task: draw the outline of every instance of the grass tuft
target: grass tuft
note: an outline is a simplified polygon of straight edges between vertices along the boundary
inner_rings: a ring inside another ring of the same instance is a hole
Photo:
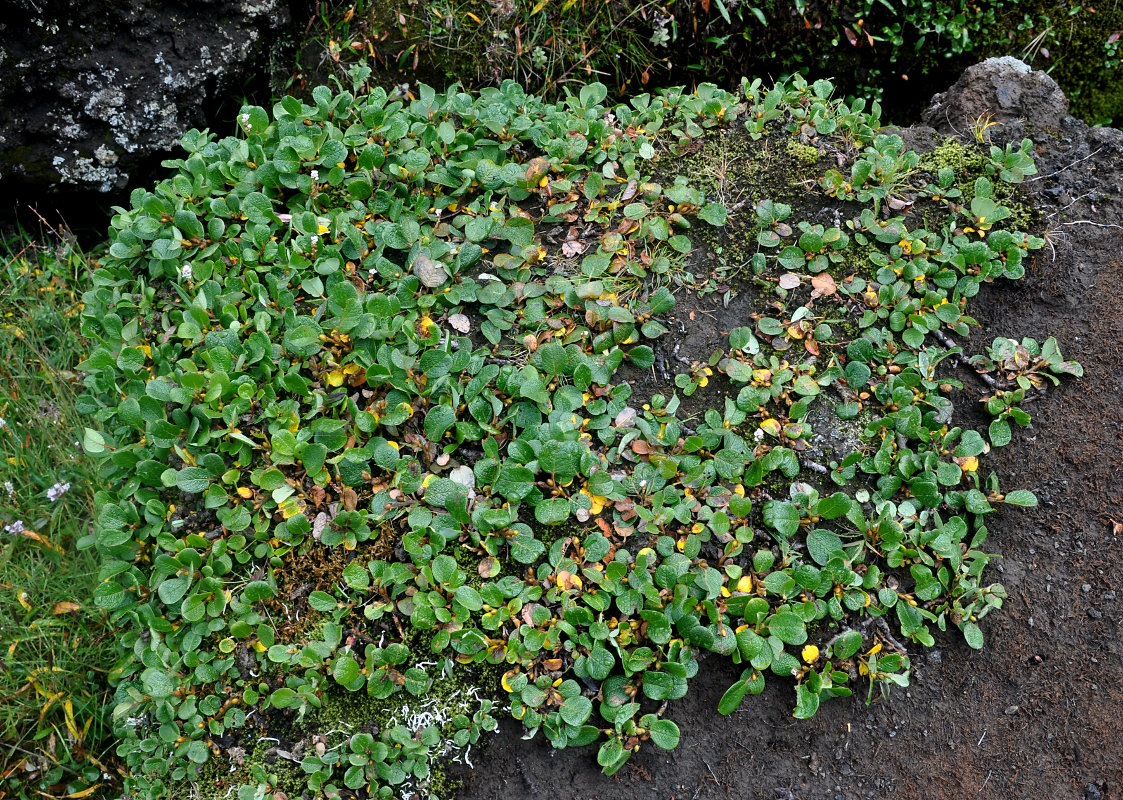
[[[34,240],[22,230],[0,244],[0,268],[5,290],[0,298],[0,577],[0,798],[112,797],[111,738],[105,676],[115,660],[115,644],[105,616],[89,599],[97,582],[97,556],[76,550],[76,541],[88,532],[93,518],[94,467],[77,444],[80,428],[73,401],[80,384],[76,366],[83,356],[78,324],[87,272],[85,255],[58,231]]]

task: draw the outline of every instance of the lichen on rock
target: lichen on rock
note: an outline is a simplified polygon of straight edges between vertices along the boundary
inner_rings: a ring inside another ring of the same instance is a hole
[[[12,193],[26,197],[82,189],[104,194],[124,188],[136,171],[174,148],[188,129],[205,125],[216,104],[247,70],[259,71],[254,59],[264,57],[265,45],[289,20],[288,4],[280,0],[219,0],[171,5],[149,1],[136,3],[19,3],[0,25],[0,51],[6,74],[0,89],[0,102],[7,112],[0,122],[0,182]]]

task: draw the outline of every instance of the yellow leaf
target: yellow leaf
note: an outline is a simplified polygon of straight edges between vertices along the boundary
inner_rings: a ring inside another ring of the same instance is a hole
[[[532,10],[530,16],[536,15],[542,11],[545,7],[548,4],[549,0],[539,0]]]
[[[334,388],[342,385],[345,376],[342,370],[337,369],[328,373],[326,377],[326,381],[329,386]]]
[[[92,796],[100,787],[100,784],[94,784],[94,785],[86,789],[69,794],[64,797],[68,798],[84,798]]]
[[[62,548],[37,532],[25,530],[21,533],[26,537],[38,542],[46,547],[55,551],[61,554],[63,552]]]
[[[301,500],[294,498],[290,498],[283,503],[280,508],[283,518],[287,520],[295,516],[304,512],[305,508],[305,504]]]
[[[75,722],[73,704],[71,700],[67,699],[63,704],[64,710],[64,714],[67,727],[72,737],[75,742],[80,742],[81,738]]]
[[[751,576],[743,575],[739,580],[736,586],[737,591],[747,593],[751,593],[753,584]]]
[[[781,425],[776,419],[768,418],[763,421],[760,425],[760,429],[773,436],[779,436],[781,432]]]
[[[26,591],[20,590],[17,593],[17,598],[22,607],[28,611],[30,611],[34,608],[30,602],[30,597]]]
[[[808,664],[814,663],[819,657],[820,652],[818,647],[814,645],[808,645],[803,648],[801,655],[804,661]]]
[[[250,499],[253,495],[253,491],[246,487],[239,487],[237,490],[237,494],[244,499]]]
[[[52,614],[58,615],[79,610],[81,608],[80,604],[69,601],[62,601],[55,604],[52,610]]]

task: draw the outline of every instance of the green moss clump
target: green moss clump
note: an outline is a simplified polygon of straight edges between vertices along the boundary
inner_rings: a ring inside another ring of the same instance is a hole
[[[971,174],[983,175],[987,157],[979,148],[969,147],[953,137],[949,137],[932,151],[921,155],[919,168],[933,173],[945,168],[949,168],[955,171],[958,177],[964,177]]]
[[[800,143],[793,139],[789,139],[786,144],[786,151],[790,155],[802,166],[812,166],[817,163],[821,155],[818,149],[813,146]]]

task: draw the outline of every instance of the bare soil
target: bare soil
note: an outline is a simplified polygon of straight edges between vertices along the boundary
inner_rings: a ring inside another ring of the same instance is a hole
[[[1041,211],[1037,230],[1051,243],[1030,262],[1024,281],[989,285],[971,305],[981,327],[966,347],[976,353],[995,336],[1057,338],[1065,355],[1083,363],[1086,373],[1027,406],[1034,423],[986,461],[1003,479],[1003,488],[1030,488],[1042,501],[1036,509],[1004,508],[992,516],[987,549],[1002,554],[996,576],[1010,591],[1006,607],[986,619],[987,647],[972,652],[957,634],[938,637],[935,650],[913,653],[912,686],[866,706],[861,686],[853,699],[828,702],[811,721],[791,718],[792,688],[778,680],[727,718],[717,715],[718,700],[740,670],[718,657],[706,661],[687,698],[673,704],[670,715],[682,729],[682,745],[672,753],[646,748],[613,779],[600,774],[592,748],[554,752],[542,736],[526,742],[517,723],[507,720],[476,765],[461,796],[473,800],[521,800],[526,797],[598,798],[826,800],[864,798],[1123,798],[1123,744],[1117,726],[1123,705],[1119,591],[1123,591],[1123,464],[1123,318],[1118,301],[1123,292],[1123,131],[1091,128],[1059,111],[1051,131],[1041,124],[1042,108],[1027,111],[1036,126],[1012,115],[1001,132],[1004,140],[1029,135],[1037,142],[1039,174],[1026,183],[1029,201]],[[728,329],[719,315],[696,313],[674,339],[701,351]],[[956,400],[960,419],[981,429],[988,422],[977,402],[982,386],[959,374],[966,387]],[[928,127],[906,131],[913,142],[934,136]]]

